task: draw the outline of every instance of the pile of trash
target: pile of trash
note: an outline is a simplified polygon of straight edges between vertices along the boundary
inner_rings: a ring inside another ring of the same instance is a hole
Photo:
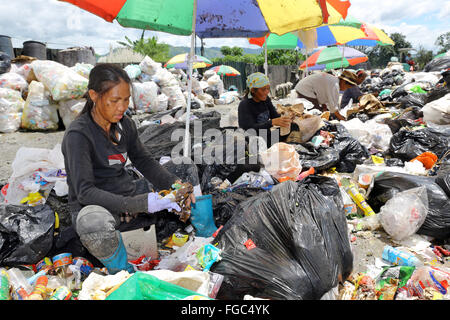
[[[172,136],[177,129],[184,129],[183,73],[177,71],[178,77],[145,58],[135,84],[149,87],[142,92],[155,95],[156,99],[138,106],[147,115],[135,119],[142,143],[166,169],[193,185],[197,201],[187,220],[181,221],[175,213],[165,211],[156,214],[156,221],[150,230],[135,230],[122,232],[134,273],[123,271],[113,275],[82,246],[66,215],[67,193],[64,168],[58,144],[53,150],[20,149],[13,164],[13,174],[0,193],[0,261],[2,281],[0,299],[60,300],[207,299],[227,300],[244,299],[292,300],[305,299],[358,300],[416,300],[449,299],[450,268],[445,264],[450,252],[450,124],[448,120],[449,85],[445,73],[404,72],[394,64],[378,74],[384,79],[393,79],[388,96],[368,88],[361,100],[341,110],[347,121],[330,120],[330,113],[313,110],[311,102],[291,96],[274,101],[279,113],[294,118],[292,129],[279,131],[283,140],[267,148],[255,148],[260,140],[253,141],[244,132],[220,125],[222,115],[214,110],[192,112],[190,153],[182,164],[176,164],[173,151],[181,141],[173,141]],[[356,268],[355,245],[358,237],[382,237],[386,244],[364,271]],[[216,100],[221,99],[220,82],[206,85],[213,76],[208,74],[205,80],[197,81],[203,93],[195,86],[197,100],[208,94]],[[161,109],[153,104],[163,93],[173,105]],[[137,179],[141,174],[129,163],[125,168]],[[214,139],[204,133],[210,129],[216,129]],[[145,239],[139,246],[133,239]],[[424,103],[415,102],[419,94]]]
[[[57,62],[48,60],[39,60],[26,56],[20,56],[10,61],[8,55],[0,56],[2,63],[0,78],[0,133],[7,133],[16,131],[20,129],[30,131],[55,131],[61,127],[61,121],[66,129],[82,110],[86,102],[84,96],[87,91],[88,80],[90,72],[94,66],[86,63],[78,63],[74,66],[69,68]],[[139,65],[128,65],[124,69],[132,80],[132,95],[128,112],[132,114],[152,113],[169,110],[180,107],[186,110],[187,100],[187,76],[182,69],[167,69],[146,56]],[[193,77],[192,82],[191,109],[203,109],[220,104],[230,104],[239,100],[237,91],[226,91],[221,78],[212,71],[207,71],[201,81]]]

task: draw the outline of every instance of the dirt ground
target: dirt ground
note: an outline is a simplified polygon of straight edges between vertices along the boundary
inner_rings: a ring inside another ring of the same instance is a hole
[[[30,147],[52,149],[57,143],[61,143],[64,135],[64,131],[50,132],[19,132],[10,133],[0,133],[0,148],[2,151],[2,155],[0,158],[0,186],[6,184],[12,172],[11,165],[15,157],[17,151],[21,146]],[[351,243],[354,256],[354,267],[353,272],[363,272],[367,271],[367,267],[375,264],[375,258],[381,259],[382,250],[386,244],[392,245],[388,235],[383,231],[365,231],[353,234],[355,237]],[[230,109],[237,108],[237,105],[219,106],[213,109],[225,116]],[[209,111],[213,110],[211,107],[204,110]],[[223,118],[224,122],[224,126],[227,120]],[[449,266],[448,261],[444,265]]]

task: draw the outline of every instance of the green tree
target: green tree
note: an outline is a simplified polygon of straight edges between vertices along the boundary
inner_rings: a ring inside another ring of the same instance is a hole
[[[418,70],[422,70],[426,64],[432,60],[433,58],[433,53],[431,50],[427,50],[422,46],[420,45],[418,50],[415,56],[415,60],[417,65]]]
[[[406,40],[405,34],[397,33],[393,33],[388,36],[396,43],[392,46],[390,45],[386,46],[382,46],[378,45],[372,48],[367,48],[363,50],[367,55],[369,59],[370,64],[374,67],[385,67],[390,61],[391,57],[396,56],[394,57],[400,58],[400,53],[399,49],[404,48],[411,48],[412,46],[410,42]]]
[[[442,34],[436,39],[435,44],[436,45],[440,48],[437,54],[443,53],[449,51],[450,49],[450,32],[446,32],[445,34]]]
[[[126,42],[118,41],[119,44],[126,47],[131,48],[132,50],[145,56],[148,56],[157,62],[165,62],[170,59],[169,52],[170,48],[168,44],[158,43],[158,38],[154,36],[150,38],[145,39],[144,36],[145,29],[141,35],[140,39],[133,41],[126,36],[125,37]]]
[[[242,56],[244,52],[242,48],[234,46],[235,47],[223,46],[222,46],[220,50],[223,55],[226,56]]]

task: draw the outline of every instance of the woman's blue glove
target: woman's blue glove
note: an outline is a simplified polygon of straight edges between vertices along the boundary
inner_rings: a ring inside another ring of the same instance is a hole
[[[179,212],[181,209],[179,205],[168,198],[160,198],[160,196],[156,193],[148,193],[148,212],[151,213],[160,212],[158,211],[166,210],[170,211],[174,210]]]

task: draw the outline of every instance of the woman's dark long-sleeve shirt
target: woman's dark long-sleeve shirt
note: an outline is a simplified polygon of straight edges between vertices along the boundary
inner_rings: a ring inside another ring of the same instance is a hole
[[[77,214],[82,207],[88,205],[98,205],[104,207],[113,214],[146,212],[148,209],[147,194],[135,195],[136,185],[133,181],[133,177],[124,169],[128,158],[137,169],[158,189],[168,189],[178,178],[170,173],[152,158],[138,137],[138,133],[135,123],[125,115],[120,122],[122,129],[119,144],[115,145],[106,137],[103,130],[92,118],[88,112],[80,116],[71,123],[64,136],[62,146],[69,189],[68,198],[69,208],[72,214]]]

